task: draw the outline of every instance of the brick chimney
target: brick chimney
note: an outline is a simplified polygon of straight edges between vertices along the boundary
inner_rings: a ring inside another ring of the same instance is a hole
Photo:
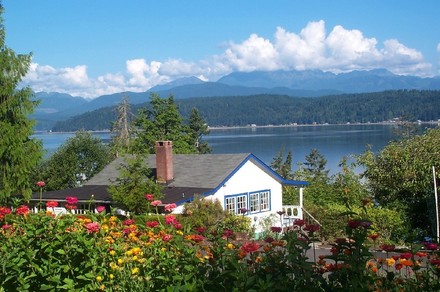
[[[158,141],[155,143],[156,159],[156,178],[159,183],[166,183],[174,179],[173,162],[172,145],[172,141]]]

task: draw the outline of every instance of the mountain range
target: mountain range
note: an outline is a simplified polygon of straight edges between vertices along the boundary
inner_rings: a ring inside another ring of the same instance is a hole
[[[147,102],[151,93],[156,93],[163,97],[173,95],[176,100],[199,97],[246,96],[264,94],[271,94],[310,98],[347,93],[354,93],[377,92],[387,90],[412,89],[421,90],[440,90],[440,77],[426,78],[411,76],[396,75],[384,69],[376,69],[369,71],[355,71],[337,74],[316,70],[294,71],[270,71],[234,72],[227,75],[214,82],[205,82],[196,77],[187,77],[175,80],[167,84],[155,86],[145,92],[124,92],[100,96],[91,100],[60,93],[37,92],[34,98],[41,101],[33,116],[37,121],[37,130],[50,130],[55,123],[86,112],[106,107],[111,107],[119,104],[124,96],[128,96],[130,104],[137,104]]]

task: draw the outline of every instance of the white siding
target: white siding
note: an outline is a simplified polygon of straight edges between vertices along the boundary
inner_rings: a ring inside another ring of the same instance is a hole
[[[250,216],[255,227],[257,233],[262,231],[259,225],[262,218],[268,217],[270,215],[282,210],[282,184],[272,177],[264,170],[256,165],[253,161],[248,160],[229,180],[225,182],[215,194],[209,197],[212,200],[218,199],[225,209],[225,197],[234,195],[251,194],[263,191],[269,191],[270,197],[270,201],[268,207],[269,211],[247,212],[245,216]],[[248,195],[247,208],[248,210],[250,205],[249,197]],[[276,222],[273,224],[279,226],[281,222]],[[278,214],[273,217],[277,219]]]

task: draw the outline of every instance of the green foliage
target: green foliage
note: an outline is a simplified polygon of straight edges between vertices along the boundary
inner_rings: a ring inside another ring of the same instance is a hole
[[[290,150],[284,160],[284,146],[283,146],[276,157],[274,157],[271,163],[271,168],[284,178],[289,179],[292,177],[292,153]]]
[[[208,232],[217,232],[218,230],[227,229],[233,230],[237,232],[241,232],[250,233],[250,218],[245,216],[239,216],[227,212],[223,209],[221,204],[218,200],[212,201],[196,195],[191,202],[184,205],[184,212],[185,216],[182,220],[187,225],[194,227],[206,226],[208,228]]]
[[[440,91],[416,90],[396,90],[370,93],[348,94],[311,98],[304,98],[276,95],[225,96],[219,97],[207,97],[180,99],[175,101],[182,116],[189,117],[193,108],[197,108],[210,126],[244,126],[252,124],[263,125],[286,125],[294,123],[302,124],[323,123],[335,124],[381,122],[404,116],[410,116],[415,120],[429,121],[438,119],[440,115]],[[105,122],[100,119],[106,116],[101,110],[77,116],[64,123],[66,128],[60,127],[56,130],[77,129],[97,129],[97,124],[105,125],[101,129],[108,129],[115,118],[114,109],[107,107],[108,117]],[[134,110],[147,105],[144,104],[132,106]]]
[[[151,170],[147,164],[145,155],[136,155],[132,156],[124,156],[124,162],[119,168],[120,173],[119,176],[114,184],[110,185],[108,190],[112,197],[112,200],[123,209],[137,214],[150,211],[150,207],[149,202],[145,199],[145,194],[152,194],[156,199],[161,197],[161,188],[159,184],[156,184],[152,177]]]
[[[46,160],[41,162],[33,176],[35,182],[40,181],[45,181],[46,185],[46,190],[58,190],[77,187],[82,185],[94,175],[103,169],[108,163],[111,157],[109,147],[103,144],[99,138],[93,136],[90,132],[79,131],[72,137],[66,140],[66,142],[58,148],[56,152]]]
[[[27,87],[17,90],[18,85],[27,72],[31,61],[31,55],[18,55],[11,49],[6,46],[5,41],[5,30],[2,17],[3,9],[0,3],[0,62],[1,66],[0,75],[0,185],[0,202],[6,202],[11,195],[21,194],[27,199],[31,194],[31,184],[29,178],[31,172],[42,156],[42,142],[30,137],[33,133],[34,121],[27,118],[39,103],[31,100],[32,94],[31,88]]]
[[[189,127],[183,124],[183,118],[179,112],[173,96],[163,99],[157,94],[151,94],[150,108],[145,107],[140,110],[134,124],[137,128],[136,135],[136,139],[133,139],[132,148],[135,153],[154,153],[154,146],[156,141],[173,141],[173,151],[176,153],[196,153],[197,151],[196,144],[190,139],[192,138],[189,132]]]
[[[390,206],[397,205],[405,208],[413,223],[416,223],[411,227],[424,227],[429,226],[429,222],[425,218],[424,222],[419,220],[421,215],[427,213],[420,210],[426,209],[426,200],[433,196],[433,183],[432,166],[439,170],[440,164],[440,129],[429,129],[422,135],[414,136],[410,138],[390,143],[379,153],[375,154],[370,150],[359,156],[358,161],[365,169],[364,175],[367,180],[368,186],[377,201],[384,206]],[[419,208],[424,205],[422,209]]]

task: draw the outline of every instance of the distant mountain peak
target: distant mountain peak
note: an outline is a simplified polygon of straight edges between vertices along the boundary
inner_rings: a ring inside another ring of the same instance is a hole
[[[174,80],[168,83],[161,85],[157,85],[153,87],[148,91],[150,92],[154,92],[166,90],[179,86],[188,85],[192,85],[201,84],[205,82],[195,76],[191,76],[189,77],[185,77],[177,79]]]

